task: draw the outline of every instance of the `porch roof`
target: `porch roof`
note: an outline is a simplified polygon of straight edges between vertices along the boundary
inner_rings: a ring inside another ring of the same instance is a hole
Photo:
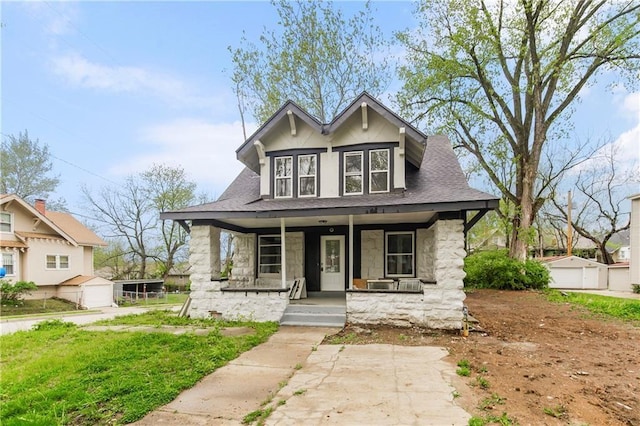
[[[408,167],[406,171],[406,190],[402,192],[328,198],[261,199],[259,190],[260,176],[248,168],[244,169],[217,201],[174,211],[161,213],[161,218],[180,221],[189,220],[216,220],[233,223],[233,219],[261,219],[285,217],[315,217],[353,215],[399,214],[431,213],[422,216],[421,221],[432,216],[433,212],[476,210],[487,210],[497,208],[498,198],[490,194],[469,187],[458,161],[448,139],[444,136],[431,136],[427,140],[423,162],[419,169]]]

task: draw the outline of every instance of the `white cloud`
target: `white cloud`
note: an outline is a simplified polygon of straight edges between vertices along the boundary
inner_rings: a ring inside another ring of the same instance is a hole
[[[52,63],[54,72],[66,79],[68,83],[80,87],[119,93],[140,94],[152,95],[162,99],[169,103],[174,104],[194,106],[212,106],[212,101],[208,98],[191,95],[195,91],[182,81],[169,75],[139,67],[131,66],[109,66],[91,62],[79,54],[67,54],[53,59]]]
[[[204,191],[215,197],[219,196],[244,167],[236,158],[235,150],[243,143],[243,136],[241,122],[227,123],[213,123],[196,119],[180,119],[169,123],[161,124],[143,129],[140,134],[140,138],[148,147],[148,153],[132,157],[112,168],[110,172],[119,175],[130,175],[146,170],[154,164],[163,164],[182,167],[188,175],[190,179],[196,182],[200,191]],[[248,130],[249,134],[255,130],[256,126],[252,125]]]
[[[40,2],[31,1],[22,3],[33,17],[37,18],[42,23],[41,27],[48,35],[59,36],[76,33],[76,23],[79,19],[80,14],[77,3],[65,1],[61,2]]]

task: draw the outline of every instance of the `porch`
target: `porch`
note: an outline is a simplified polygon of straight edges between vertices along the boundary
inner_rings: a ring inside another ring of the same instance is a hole
[[[347,225],[319,226],[286,226],[297,221],[281,219],[279,229],[271,226],[234,232],[233,270],[228,280],[220,280],[219,241],[220,227],[194,223],[191,230],[190,262],[192,266],[191,316],[270,321],[300,325],[327,325],[326,319],[330,317],[332,321],[367,324],[371,323],[404,326],[418,325],[433,328],[461,328],[463,297],[464,221],[424,212],[420,222],[404,222],[401,214],[385,215],[385,224],[358,223],[360,218],[349,216]],[[302,278],[305,283],[306,298],[292,298],[292,286]],[[311,312],[315,312],[316,318],[308,319]],[[427,213],[432,220],[424,220]]]

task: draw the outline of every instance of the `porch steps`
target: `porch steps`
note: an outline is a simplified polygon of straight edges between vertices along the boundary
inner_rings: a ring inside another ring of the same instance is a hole
[[[301,326],[332,327],[344,327],[346,320],[346,307],[343,305],[331,306],[333,305],[314,305],[290,304],[286,309],[280,321],[280,325]]]

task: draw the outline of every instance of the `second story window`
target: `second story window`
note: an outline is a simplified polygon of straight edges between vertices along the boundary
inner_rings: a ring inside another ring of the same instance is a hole
[[[316,195],[316,155],[298,155],[298,197],[310,197]]]
[[[363,194],[363,152],[349,152],[344,154],[344,194]]]
[[[369,151],[369,193],[389,192],[389,149],[381,149],[379,150],[375,150]]]
[[[46,269],[55,269],[60,270],[65,269],[69,269],[69,255],[46,255]]]
[[[275,198],[288,198],[292,197],[293,179],[293,169],[292,165],[294,157],[288,156],[286,157],[276,157],[274,162],[275,168]]]
[[[13,232],[12,219],[12,214],[7,212],[0,212],[0,232],[9,233]]]

